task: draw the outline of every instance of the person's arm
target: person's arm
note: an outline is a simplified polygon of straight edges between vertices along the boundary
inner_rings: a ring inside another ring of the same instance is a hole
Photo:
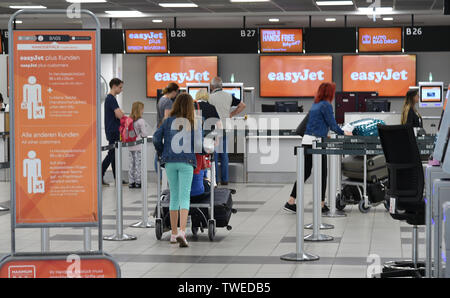
[[[170,113],[171,109],[165,109],[164,112],[164,116],[163,120],[167,119],[170,115]]]
[[[114,111],[115,116],[117,119],[121,119],[124,115],[123,111],[119,108],[116,108]]]
[[[322,108],[322,113],[324,113],[324,118],[326,123],[330,129],[340,135],[342,135],[346,134],[338,125],[334,117],[331,104],[329,105],[327,105]]]
[[[238,99],[232,94],[232,102],[231,107],[236,106],[236,109],[230,113],[230,118],[235,117],[233,116],[237,115],[243,111],[246,107],[245,103]]]

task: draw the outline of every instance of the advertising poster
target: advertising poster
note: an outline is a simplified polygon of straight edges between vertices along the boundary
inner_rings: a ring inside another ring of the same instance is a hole
[[[302,29],[260,29],[260,37],[261,53],[299,53],[303,52],[303,34]]]
[[[112,260],[105,258],[99,258],[81,259],[77,256],[73,255],[73,258],[55,260],[57,259],[11,260],[5,262],[0,269],[0,278],[118,278],[120,273]]]
[[[402,52],[402,27],[396,28],[359,28],[359,52]]]
[[[380,97],[386,96],[397,97],[401,97],[405,96],[410,86],[416,86],[416,55],[354,55],[350,56],[343,56],[343,92],[378,92]]]
[[[97,157],[96,86],[96,64],[95,31],[14,31],[14,95],[15,157],[14,161],[15,173],[16,224],[79,223],[94,223],[98,221],[97,167],[98,163]]]
[[[156,97],[157,93],[157,89],[164,89],[171,82],[175,82],[181,87],[185,87],[187,83],[209,83],[213,78],[217,76],[217,70],[218,60],[217,56],[181,56],[161,57],[147,56],[147,97]]]
[[[332,56],[260,56],[260,97],[314,97],[320,84],[327,82],[332,82]]]
[[[167,34],[166,30],[125,30],[126,50],[127,53],[168,53],[167,40]]]

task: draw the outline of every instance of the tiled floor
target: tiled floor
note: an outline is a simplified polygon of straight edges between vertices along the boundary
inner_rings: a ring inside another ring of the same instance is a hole
[[[347,206],[346,211],[348,216],[344,218],[323,218],[323,222],[333,224],[336,228],[320,232],[334,237],[334,241],[324,242],[305,242],[305,251],[321,256],[317,262],[295,263],[280,260],[280,255],[295,252],[296,216],[281,209],[291,192],[291,184],[230,184],[228,187],[238,190],[233,200],[238,213],[233,215],[230,224],[233,230],[218,229],[215,242],[209,241],[206,231],[195,239],[188,230],[189,248],[182,248],[168,243],[169,233],[166,233],[161,241],[157,241],[153,227],[149,229],[132,228],[128,226],[141,218],[141,191],[124,188],[124,233],[137,236],[137,240],[124,242],[103,241],[104,251],[113,256],[120,264],[123,277],[273,277],[355,277],[364,278],[374,265],[390,260],[411,258],[411,226],[392,219],[382,206],[375,207],[367,214],[361,214],[356,206]],[[75,251],[83,249],[82,230],[71,228],[55,228],[50,230],[51,241],[50,246],[51,251]],[[103,187],[103,235],[114,234],[115,224],[115,187]],[[40,251],[40,233],[32,229],[17,229],[16,234],[16,243],[17,251]],[[10,226],[10,212],[1,212],[0,217],[0,255],[6,255],[10,250],[11,239]],[[310,223],[312,219],[311,184],[305,186],[305,223]],[[0,205],[9,205],[9,183],[0,182]],[[149,184],[151,215],[153,212],[156,200],[155,184]],[[420,230],[419,235],[422,243],[419,247],[419,256],[424,257],[424,231]],[[93,248],[97,248],[97,229],[92,229]],[[306,236],[311,230],[304,230]]]

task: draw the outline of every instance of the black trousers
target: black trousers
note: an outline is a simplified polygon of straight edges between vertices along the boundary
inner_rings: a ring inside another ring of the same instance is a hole
[[[102,178],[103,178],[110,164],[112,166],[113,176],[115,180],[115,148],[109,150],[107,155],[103,161],[102,164]],[[110,136],[112,137],[108,138],[109,145],[113,144],[120,139],[119,138],[118,136]]]
[[[327,157],[326,155],[322,155],[322,182],[322,201],[325,201],[326,192],[327,184]],[[305,181],[310,177],[312,170],[312,155],[310,154],[306,154],[305,152],[305,156],[304,181]],[[292,190],[291,195],[291,197],[296,198],[297,192],[297,184],[295,183]],[[309,149],[313,147],[310,145],[309,145],[302,146],[306,149],[304,150]]]

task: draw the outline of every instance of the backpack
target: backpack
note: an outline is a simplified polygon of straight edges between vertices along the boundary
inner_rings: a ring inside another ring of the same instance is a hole
[[[123,142],[135,142],[137,138],[137,135],[134,129],[134,123],[133,119],[127,116],[123,116],[120,120],[120,128],[119,128],[121,140]]]

